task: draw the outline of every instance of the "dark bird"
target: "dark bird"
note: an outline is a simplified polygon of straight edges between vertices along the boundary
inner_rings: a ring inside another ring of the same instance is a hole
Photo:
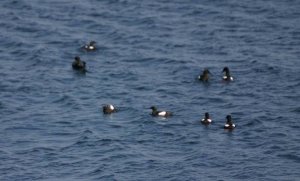
[[[116,112],[116,111],[115,107],[111,104],[106,104],[108,105],[104,105],[103,108],[103,113],[106,114],[110,114]]]
[[[236,127],[234,123],[232,121],[231,115],[227,115],[226,118],[227,120],[225,126],[224,124],[224,129],[234,129]]]
[[[75,59],[72,64],[72,68],[76,70],[86,71],[86,64],[84,60],[83,62],[80,58],[80,57],[77,56],[73,59]]]
[[[167,117],[172,116],[172,113],[167,111],[158,111],[156,107],[155,106],[151,106],[150,109],[152,109],[152,111],[151,115],[154,116],[163,117]]]
[[[223,80],[228,81],[233,81],[233,78],[230,74],[230,72],[228,67],[224,67],[223,71],[221,72],[225,73],[223,76]]]
[[[95,47],[96,42],[94,41],[92,41],[90,42],[84,46],[84,49],[88,51],[92,51],[96,50],[96,45]]]
[[[201,123],[207,125],[211,123],[212,121],[210,118],[208,111],[207,113],[206,111],[205,116],[201,121]]]
[[[207,82],[209,79],[209,74],[211,74],[209,70],[208,69],[204,69],[203,73],[201,74],[203,75],[199,75],[198,78],[199,80]]]

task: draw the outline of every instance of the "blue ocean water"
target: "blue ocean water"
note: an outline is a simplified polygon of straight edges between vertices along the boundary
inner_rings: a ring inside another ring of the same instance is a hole
[[[0,180],[164,180],[300,180],[300,103],[300,2],[296,0],[275,1],[271,0],[230,0],[226,1],[208,0],[150,0],[54,0],[50,1],[24,0],[1,0],[0,5],[0,53],[1,57],[0,72]],[[151,105],[174,112],[174,116],[167,119],[154,118],[149,115]],[[79,56],[87,62],[88,73],[82,74],[72,70],[71,65],[75,56]],[[119,108],[119,113],[107,116],[102,114],[101,106],[109,102]],[[210,82],[206,85],[195,79],[207,67],[212,73]],[[235,81],[228,83],[222,82],[222,70],[226,65],[230,68]],[[230,133],[222,128],[229,113],[238,127]],[[96,41],[98,50],[94,52],[86,52],[79,48],[91,40]],[[199,123],[205,112],[210,112],[214,123],[206,127]]]

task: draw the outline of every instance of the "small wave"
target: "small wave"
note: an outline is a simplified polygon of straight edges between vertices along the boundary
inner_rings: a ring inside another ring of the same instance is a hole
[[[295,161],[293,162],[299,163],[300,161],[300,156],[298,155],[296,154],[298,153],[293,153],[295,154],[279,154],[276,156],[280,157],[290,160]]]
[[[296,108],[291,109],[291,112],[298,113],[300,113],[300,107],[296,107]]]

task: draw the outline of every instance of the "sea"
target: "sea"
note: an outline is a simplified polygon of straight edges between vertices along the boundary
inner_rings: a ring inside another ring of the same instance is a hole
[[[300,0],[294,0],[84,0],[0,0],[0,177],[0,181],[91,181],[95,180],[122,181],[261,181],[300,181]],[[76,55],[86,62],[86,73],[72,69],[72,63]],[[150,106],[156,106],[159,110],[172,112],[173,116],[166,118],[152,117]],[[113,104],[119,111],[109,115],[102,114],[102,105]],[[223,129],[227,115],[231,115],[236,128],[230,131]],[[201,82],[197,78],[205,68],[211,72],[209,82]],[[228,67],[234,80],[229,82],[222,81],[223,67]],[[85,51],[82,47],[90,41],[96,41],[97,51]],[[207,126],[200,124],[205,112],[209,113],[213,122]]]

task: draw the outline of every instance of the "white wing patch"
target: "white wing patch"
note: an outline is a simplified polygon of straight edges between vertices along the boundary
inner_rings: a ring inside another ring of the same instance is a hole
[[[212,121],[211,119],[207,119],[207,120],[210,124]],[[202,122],[205,122],[205,119],[202,119]]]
[[[157,114],[160,116],[166,116],[167,112],[166,111],[162,111]]]
[[[227,78],[227,76],[223,76],[223,79],[226,80]],[[230,77],[230,80],[233,81],[233,77]]]
[[[114,110],[114,106],[113,105],[109,105],[110,109],[113,110]]]
[[[227,127],[231,127],[230,126],[229,124],[225,124],[226,129]],[[232,127],[235,128],[235,124],[232,124]]]

